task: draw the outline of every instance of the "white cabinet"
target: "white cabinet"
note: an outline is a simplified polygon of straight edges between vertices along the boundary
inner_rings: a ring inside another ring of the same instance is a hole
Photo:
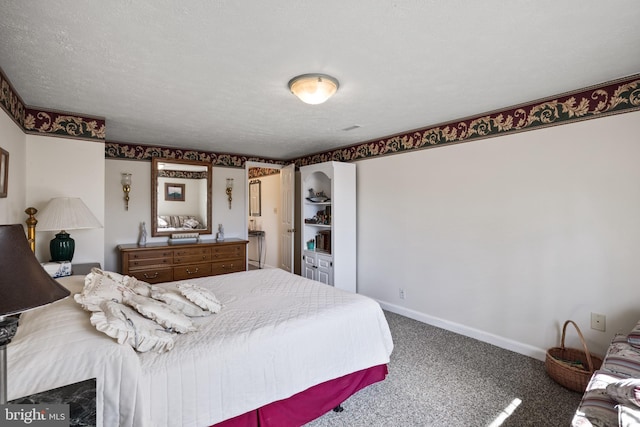
[[[325,162],[301,167],[301,216],[302,276],[356,293],[356,164],[336,162]]]
[[[328,285],[334,285],[333,280],[333,268],[332,256],[328,254],[324,254],[312,251],[304,251],[306,252],[303,258],[303,276],[307,278],[321,282]]]

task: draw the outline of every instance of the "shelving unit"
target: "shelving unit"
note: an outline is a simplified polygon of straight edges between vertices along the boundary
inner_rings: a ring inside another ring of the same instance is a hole
[[[355,164],[336,162],[327,162],[300,167],[301,177],[302,223],[301,227],[302,263],[302,276],[352,292],[356,292],[356,169]]]

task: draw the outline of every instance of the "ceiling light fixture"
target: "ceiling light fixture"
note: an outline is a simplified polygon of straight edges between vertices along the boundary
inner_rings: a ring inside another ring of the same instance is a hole
[[[304,102],[308,104],[319,104],[323,103],[336,93],[339,86],[338,80],[330,76],[323,74],[303,74],[293,78],[288,82],[288,86],[291,92]]]

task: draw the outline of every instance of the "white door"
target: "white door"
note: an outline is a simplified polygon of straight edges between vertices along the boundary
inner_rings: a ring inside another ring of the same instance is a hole
[[[294,223],[295,175],[295,165],[291,164],[282,168],[280,172],[281,205],[280,220],[280,239],[281,263],[280,268],[292,273],[294,272],[294,252],[295,234]]]

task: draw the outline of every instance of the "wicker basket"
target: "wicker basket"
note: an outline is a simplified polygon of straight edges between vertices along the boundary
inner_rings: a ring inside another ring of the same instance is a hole
[[[564,324],[562,333],[561,346],[551,348],[547,351],[545,363],[546,370],[549,376],[564,387],[579,392],[584,392],[589,381],[594,371],[600,368],[602,364],[602,359],[590,353],[589,353],[586,343],[582,334],[575,322],[568,320]],[[566,328],[570,322],[575,328],[581,341],[584,350],[569,348],[565,348],[565,340]]]

